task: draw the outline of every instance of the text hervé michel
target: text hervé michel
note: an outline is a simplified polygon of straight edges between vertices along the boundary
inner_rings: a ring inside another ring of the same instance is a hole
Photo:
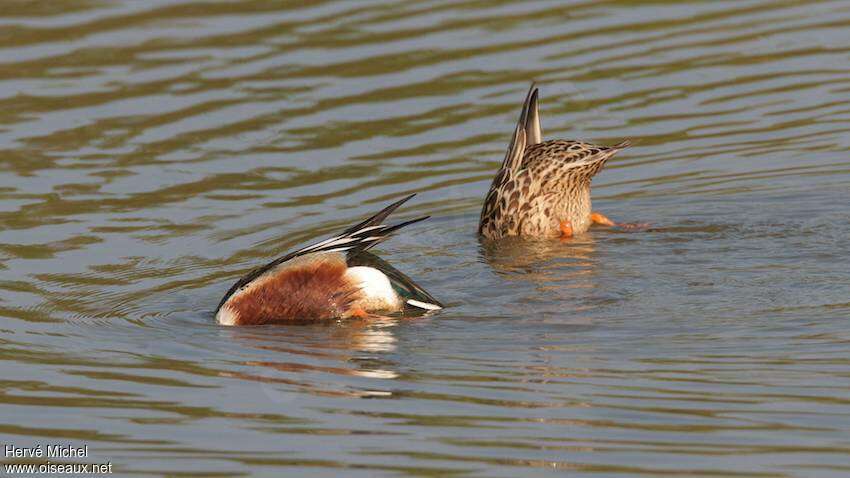
[[[43,445],[38,443],[30,447],[19,447],[12,444],[4,444],[4,454],[5,458],[84,458],[88,457],[88,444],[78,447],[60,444],[49,444]]]

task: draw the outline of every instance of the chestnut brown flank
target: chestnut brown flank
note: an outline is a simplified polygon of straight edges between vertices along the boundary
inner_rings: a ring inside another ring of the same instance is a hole
[[[349,283],[344,277],[347,267],[344,260],[328,260],[328,258],[321,258],[317,260],[284,268],[273,275],[257,278],[258,283],[249,285],[248,289],[235,295],[224,306],[237,313],[238,321],[237,325],[256,325],[270,323],[291,323],[333,319],[344,315],[348,310],[358,291],[356,287]]]

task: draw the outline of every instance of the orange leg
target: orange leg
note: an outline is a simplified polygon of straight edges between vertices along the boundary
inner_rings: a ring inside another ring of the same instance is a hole
[[[590,216],[592,223],[610,227],[615,227],[627,231],[642,231],[646,230],[650,227],[650,223],[618,223],[613,221],[601,213],[593,212]]]
[[[570,220],[565,220],[560,222],[561,238],[569,238],[573,237],[573,229]]]
[[[354,318],[363,320],[388,319],[392,320],[394,318],[387,316],[378,314],[370,313],[365,310],[362,307],[356,306],[348,310],[345,316],[347,318]]]
[[[596,224],[612,227],[618,224],[611,220],[601,213],[593,212],[590,217],[592,222]]]
[[[348,316],[362,319],[366,319],[371,317],[371,314],[370,314],[363,309],[359,307],[355,307],[350,310],[349,309]]]

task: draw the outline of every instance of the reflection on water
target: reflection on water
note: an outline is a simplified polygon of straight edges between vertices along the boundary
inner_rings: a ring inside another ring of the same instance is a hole
[[[482,254],[488,264],[496,271],[503,274],[515,274],[522,278],[544,282],[549,282],[557,278],[546,273],[562,272],[569,268],[573,273],[563,279],[578,279],[583,275],[592,272],[596,247],[595,237],[590,234],[583,234],[570,239],[548,240],[549,239],[527,240],[511,237],[501,241],[482,240]]]
[[[550,304],[554,303],[563,304],[574,303],[603,285],[597,281],[596,268],[597,264],[596,247],[594,236],[590,234],[583,234],[571,239],[553,240],[522,240],[518,238],[507,238],[498,241],[482,240],[481,252],[487,264],[509,284],[513,282],[522,282],[533,286],[522,301],[525,307],[535,307],[536,303]],[[579,312],[588,306],[573,305],[566,312]]]
[[[850,181],[848,34],[850,8],[841,1],[650,2],[311,1],[307,2],[77,1],[4,3],[0,16],[0,354],[0,436],[19,446],[56,440],[90,445],[92,463],[112,460],[117,473],[143,475],[536,476],[562,470],[577,476],[846,476],[848,459],[848,277],[846,265],[850,216],[844,206]],[[228,286],[249,269],[308,241],[336,232],[379,206],[410,192],[421,193],[398,217],[433,216],[382,246],[381,255],[449,306],[427,317],[310,326],[225,329],[215,326],[211,312]],[[533,78],[547,91],[542,113],[546,136],[610,143],[629,137],[636,145],[614,159],[594,181],[594,205],[617,221],[651,221],[658,230],[636,235],[596,228],[572,241],[479,242],[474,233],[481,200],[502,157],[525,91]]]
[[[392,396],[392,391],[367,389],[357,390],[339,386],[335,381],[330,382],[310,383],[298,378],[304,374],[314,372],[326,375],[339,375],[377,379],[395,379],[400,375],[393,370],[394,362],[380,357],[384,354],[395,352],[397,340],[392,331],[400,319],[380,318],[367,321],[353,321],[332,325],[304,326],[305,332],[297,331],[293,333],[282,327],[262,327],[234,330],[232,339],[241,346],[256,349],[275,357],[291,357],[293,361],[250,360],[238,363],[254,372],[244,373],[225,372],[225,376],[257,381],[267,384],[279,383],[295,387],[300,392],[320,395],[360,397],[375,396]],[[262,390],[274,400],[280,400],[279,395],[292,396],[290,391],[271,388],[264,386]],[[304,358],[321,359],[346,366],[314,364]]]

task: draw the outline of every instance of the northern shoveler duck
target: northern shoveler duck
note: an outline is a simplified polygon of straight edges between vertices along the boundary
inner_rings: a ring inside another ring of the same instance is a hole
[[[425,311],[442,309],[442,304],[402,273],[367,250],[389,237],[393,233],[405,226],[424,220],[426,216],[389,226],[381,223],[413,194],[388,206],[373,216],[347,229],[338,235],[290,253],[252,271],[233,285],[216,308],[216,321],[223,325],[255,325],[275,323],[301,323],[334,319],[367,318],[376,312]]]
[[[592,212],[590,193],[592,177],[602,169],[607,160],[630,144],[627,140],[609,148],[572,140],[543,140],[538,109],[538,89],[532,84],[526,97],[519,120],[505,157],[484,201],[479,224],[479,234],[486,238],[497,239],[506,236],[547,237],[569,237],[584,232],[594,223],[631,229],[644,228],[644,224],[618,224],[599,213]]]

